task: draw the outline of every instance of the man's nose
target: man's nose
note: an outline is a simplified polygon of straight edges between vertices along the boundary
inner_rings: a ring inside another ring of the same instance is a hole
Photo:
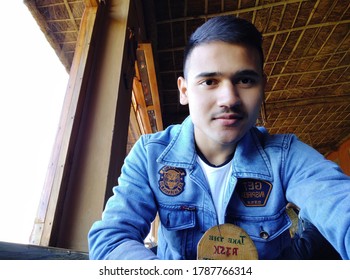
[[[227,82],[222,85],[222,86],[219,92],[217,102],[220,107],[231,107],[239,105],[241,101],[237,87],[231,82]]]

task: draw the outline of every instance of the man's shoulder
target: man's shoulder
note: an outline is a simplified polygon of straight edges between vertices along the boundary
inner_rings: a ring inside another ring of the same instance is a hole
[[[259,127],[253,127],[252,132],[263,147],[267,147],[276,146],[284,148],[288,148],[293,140],[297,138],[295,134],[289,133],[282,133],[284,134],[278,133],[274,134],[269,132],[267,128],[261,126]]]
[[[172,124],[174,125],[170,125],[164,129],[164,130],[149,134],[142,135],[141,137],[144,138],[145,143],[162,142],[167,143],[171,141],[179,132],[181,129],[182,124]]]

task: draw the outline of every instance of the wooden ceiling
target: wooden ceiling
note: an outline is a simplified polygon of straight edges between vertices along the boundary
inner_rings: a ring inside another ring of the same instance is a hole
[[[137,2],[143,4],[144,14],[148,41],[152,43],[164,128],[173,123],[180,123],[188,114],[188,108],[179,104],[176,80],[182,73],[183,48],[193,30],[209,18],[222,14],[231,14],[252,21],[263,34],[266,61],[264,69],[268,78],[268,84],[266,90],[266,128],[272,133],[295,133],[299,138],[324,154],[334,151],[345,139],[350,138],[350,0],[236,0],[145,0]],[[73,57],[81,19],[84,8],[84,0],[25,0],[25,2],[68,71]]]

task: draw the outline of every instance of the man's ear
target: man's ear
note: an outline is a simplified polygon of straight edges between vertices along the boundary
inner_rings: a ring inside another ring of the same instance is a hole
[[[267,76],[264,72],[263,77],[263,79],[262,84],[263,82],[262,93],[262,99],[260,111],[260,115],[262,120],[263,125],[266,125],[267,121],[266,107],[265,96],[265,89],[267,82]]]
[[[267,83],[267,76],[265,72],[263,74],[263,85],[264,91]]]
[[[180,104],[185,105],[189,104],[188,103],[187,89],[187,85],[186,81],[184,77],[179,77],[177,81],[177,84],[180,96],[179,95],[180,103]]]
[[[265,72],[263,74],[263,87],[264,93],[266,88],[267,82],[267,76]]]

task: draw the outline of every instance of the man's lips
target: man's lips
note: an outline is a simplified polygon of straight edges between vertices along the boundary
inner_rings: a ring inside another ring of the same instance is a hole
[[[239,121],[243,119],[243,115],[235,113],[225,113],[217,115],[212,119],[219,121],[221,124],[226,126],[233,125],[237,124]]]

